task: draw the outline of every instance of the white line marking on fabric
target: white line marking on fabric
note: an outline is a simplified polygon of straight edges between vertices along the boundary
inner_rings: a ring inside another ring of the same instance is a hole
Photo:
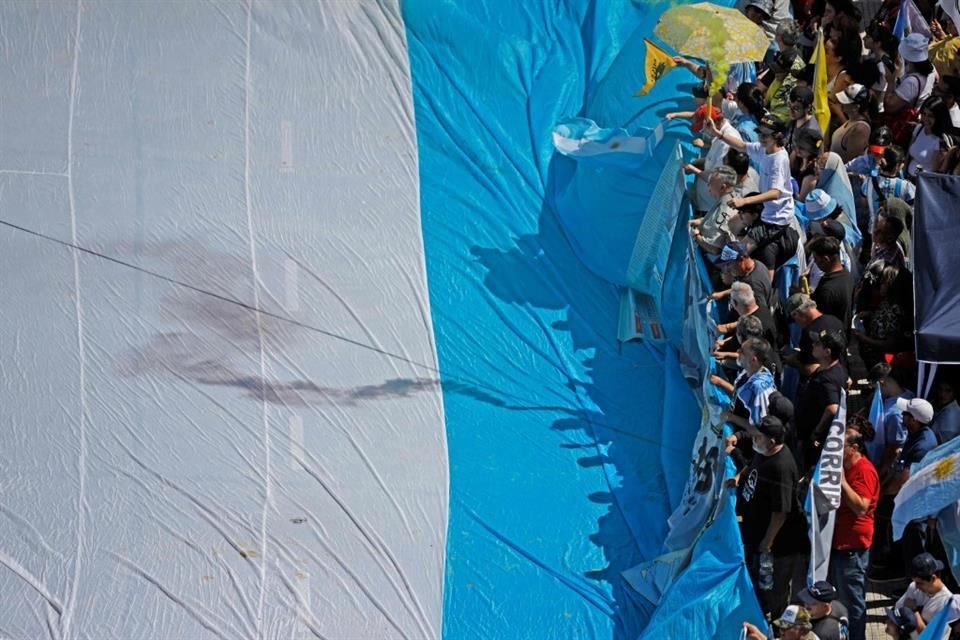
[[[281,120],[280,124],[281,146],[281,172],[291,172],[294,170],[293,147],[293,123],[288,120]]]
[[[298,284],[299,274],[299,267],[296,261],[289,258],[285,258],[284,263],[284,280],[285,304],[287,311],[293,312],[299,310],[299,288]]]
[[[79,368],[79,396],[80,412],[78,428],[78,485],[76,506],[77,512],[76,517],[75,554],[73,572],[66,607],[61,620],[61,635],[66,640],[70,638],[70,628],[76,605],[82,566],[83,546],[85,538],[85,520],[86,458],[87,454],[86,423],[88,413],[86,391],[86,374],[83,307],[81,298],[80,251],[72,250],[73,270]],[[76,11],[70,96],[68,110],[67,145],[67,171],[66,175],[71,229],[71,240],[74,245],[78,244],[77,216],[73,175],[73,135],[76,98],[78,90],[79,58],[81,26],[82,0],[77,0]]]
[[[290,450],[290,468],[294,470],[299,470],[305,462],[304,433],[302,416],[295,414],[290,417],[289,424]]]
[[[253,288],[254,306],[260,308],[259,284],[260,280],[257,264],[257,254],[254,230],[251,190],[251,120],[252,84],[251,61],[252,19],[253,5],[251,0],[246,0],[246,13],[244,84],[244,205],[246,213],[251,260],[251,276]],[[271,441],[266,396],[261,398],[264,458],[264,491],[261,521],[261,543],[259,569],[260,584],[257,610],[256,629],[258,638],[263,638],[263,612],[265,603],[266,583],[266,575],[268,563],[267,550],[267,524],[269,508],[272,500],[271,475]],[[255,315],[258,339],[260,375],[265,385],[267,380],[265,349],[261,313],[256,310]]]
[[[67,172],[57,172],[35,171],[27,170],[5,169],[0,169],[0,175],[15,175],[38,176],[59,177],[68,179],[69,175]]]

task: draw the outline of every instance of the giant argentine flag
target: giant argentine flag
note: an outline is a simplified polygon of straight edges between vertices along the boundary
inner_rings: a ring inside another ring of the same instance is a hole
[[[808,573],[808,584],[827,579],[837,509],[842,499],[843,451],[845,444],[846,414],[846,392],[842,391],[838,410],[829,428],[820,458],[814,470],[805,505],[810,528],[811,554]]]
[[[686,556],[662,586],[660,608],[638,596],[622,574],[663,554],[671,514],[719,487],[718,450],[697,440],[704,400],[682,372],[705,369],[707,355],[678,345],[687,327],[705,323],[703,307],[685,299],[689,239],[683,224],[637,232],[650,195],[690,132],[679,121],[658,129],[661,111],[690,108],[689,73],[675,71],[639,101],[631,95],[643,76],[635,62],[659,15],[638,3],[577,0],[552,3],[505,0],[63,0],[0,3],[0,384],[3,436],[0,452],[0,636],[36,640],[99,638],[161,640],[610,638],[730,636],[758,610],[743,567],[732,507],[678,524]],[[618,345],[619,292],[599,274],[613,272],[612,255],[591,271],[574,251],[576,229],[617,229],[619,245],[655,262],[665,340]],[[551,132],[576,114],[614,130],[656,132],[662,155],[612,171],[555,154]]]

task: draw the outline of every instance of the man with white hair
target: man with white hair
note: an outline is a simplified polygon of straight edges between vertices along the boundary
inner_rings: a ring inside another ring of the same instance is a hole
[[[712,197],[716,198],[717,203],[704,217],[691,220],[689,224],[693,238],[704,252],[711,256],[719,256],[724,246],[734,238],[729,226],[729,219],[737,213],[729,204],[737,183],[737,175],[733,169],[724,164],[713,169],[708,178],[708,188]]]
[[[775,321],[768,307],[758,304],[753,289],[746,282],[735,282],[731,285],[730,302],[731,306],[739,318],[750,316],[756,317],[760,321],[762,328],[762,338],[768,342],[775,351],[777,346],[777,329]],[[738,320],[718,325],[718,333],[725,337],[717,341],[717,352],[735,353],[739,348],[740,344],[736,336]]]
[[[730,145],[722,139],[742,141],[740,134],[736,129],[722,114],[718,108],[713,107],[711,113],[706,114],[712,117],[706,119],[715,124],[715,130],[721,132],[719,136],[713,135],[705,128],[704,135],[712,138],[709,147],[704,156],[684,166],[684,172],[696,174],[696,178],[693,191],[694,208],[698,211],[710,211],[717,203],[718,197],[714,195],[709,187],[708,179],[716,168],[723,166],[725,154],[730,150]],[[695,119],[694,126],[698,125]]]

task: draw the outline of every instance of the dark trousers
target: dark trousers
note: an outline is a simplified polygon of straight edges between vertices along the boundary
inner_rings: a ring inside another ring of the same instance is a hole
[[[880,497],[875,511],[874,528],[874,537],[870,555],[871,567],[876,568],[883,568],[899,576],[904,576],[908,565],[904,565],[900,545],[892,540],[891,518],[895,502],[895,496],[888,495]]]
[[[802,555],[797,554],[778,557],[774,557],[773,570],[773,586],[771,590],[765,591],[759,589],[759,553],[753,552],[748,554],[746,559],[750,577],[753,582],[755,591],[763,612],[771,621],[778,618],[789,603],[793,592],[792,585],[798,565],[802,565],[804,560]]]

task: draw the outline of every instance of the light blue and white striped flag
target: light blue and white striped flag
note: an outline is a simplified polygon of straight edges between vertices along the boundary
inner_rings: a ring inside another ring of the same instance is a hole
[[[811,552],[808,573],[808,584],[827,579],[836,513],[841,501],[841,488],[843,469],[843,454],[846,424],[846,392],[842,391],[838,410],[830,426],[820,458],[815,468],[805,503],[805,508],[810,526],[809,532],[811,545]]]

